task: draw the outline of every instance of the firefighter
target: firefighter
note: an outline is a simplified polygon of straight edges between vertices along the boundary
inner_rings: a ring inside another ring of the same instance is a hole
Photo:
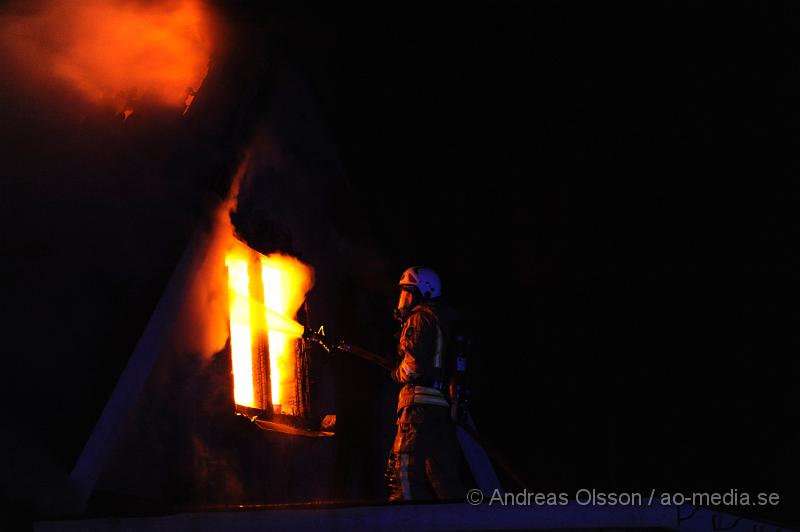
[[[395,316],[402,324],[398,347],[398,363],[392,374],[392,380],[402,384],[397,405],[397,432],[389,457],[387,472],[390,500],[449,499],[464,498],[464,490],[459,478],[460,453],[454,424],[451,420],[450,405],[446,396],[448,386],[445,356],[447,326],[442,315],[447,312],[440,303],[441,285],[438,275],[432,269],[421,267],[411,267],[404,272],[399,282],[400,294]]]

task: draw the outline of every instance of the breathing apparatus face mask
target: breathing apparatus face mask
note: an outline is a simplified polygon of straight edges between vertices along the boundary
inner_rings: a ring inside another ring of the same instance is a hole
[[[399,321],[404,321],[409,315],[411,310],[416,304],[417,299],[413,291],[413,287],[402,287],[400,293],[397,306],[394,310],[394,317]]]

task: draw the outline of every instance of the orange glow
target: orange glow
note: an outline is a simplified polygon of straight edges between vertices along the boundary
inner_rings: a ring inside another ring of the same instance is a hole
[[[18,62],[28,69],[39,70],[40,75],[57,78],[69,84],[91,102],[111,105],[119,112],[132,103],[146,99],[162,105],[184,109],[187,97],[200,87],[207,73],[212,44],[210,17],[199,0],[166,0],[151,2],[132,0],[48,0],[33,14],[4,18],[2,32],[3,41]]]
[[[279,254],[264,256],[254,251],[236,240],[227,255],[232,368],[234,375],[234,399],[236,404],[259,408],[254,382],[259,380],[253,369],[254,343],[254,338],[266,336],[270,365],[269,369],[272,407],[274,412],[296,415],[300,412],[295,393],[298,340],[305,329],[295,320],[297,312],[313,284],[313,270],[295,258]],[[253,287],[259,285],[259,279],[250,279],[253,272],[261,276],[260,283],[263,287],[263,300],[252,293]],[[263,316],[265,320],[254,319],[254,311],[256,317]]]
[[[296,363],[297,341],[303,333],[303,327],[294,321],[298,310],[313,282],[312,272],[310,268],[293,257],[277,254],[273,254],[261,259],[264,300],[267,311],[266,316],[268,332],[272,402],[276,412],[293,413],[295,408],[292,384],[296,380],[295,369]]]

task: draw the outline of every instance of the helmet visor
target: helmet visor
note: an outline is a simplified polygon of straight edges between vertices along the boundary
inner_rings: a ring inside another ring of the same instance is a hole
[[[410,309],[413,303],[414,297],[412,292],[405,287],[401,289],[397,306],[397,310],[406,310]]]

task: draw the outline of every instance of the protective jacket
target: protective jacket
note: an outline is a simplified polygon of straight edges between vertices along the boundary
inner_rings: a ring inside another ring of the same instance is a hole
[[[464,491],[459,478],[459,448],[455,433],[455,427],[450,420],[449,404],[443,393],[445,336],[447,328],[442,322],[439,311],[433,302],[427,300],[412,309],[401,330],[398,346],[399,363],[392,373],[392,378],[403,385],[399,393],[397,415],[397,432],[389,457],[387,473],[390,500],[453,499],[463,497]]]
[[[449,403],[443,394],[444,364],[444,355],[445,341],[436,306],[432,302],[427,301],[413,308],[410,315],[402,325],[398,346],[399,364],[392,373],[393,380],[404,385],[399,392],[397,412],[412,404],[430,405],[448,407]]]

